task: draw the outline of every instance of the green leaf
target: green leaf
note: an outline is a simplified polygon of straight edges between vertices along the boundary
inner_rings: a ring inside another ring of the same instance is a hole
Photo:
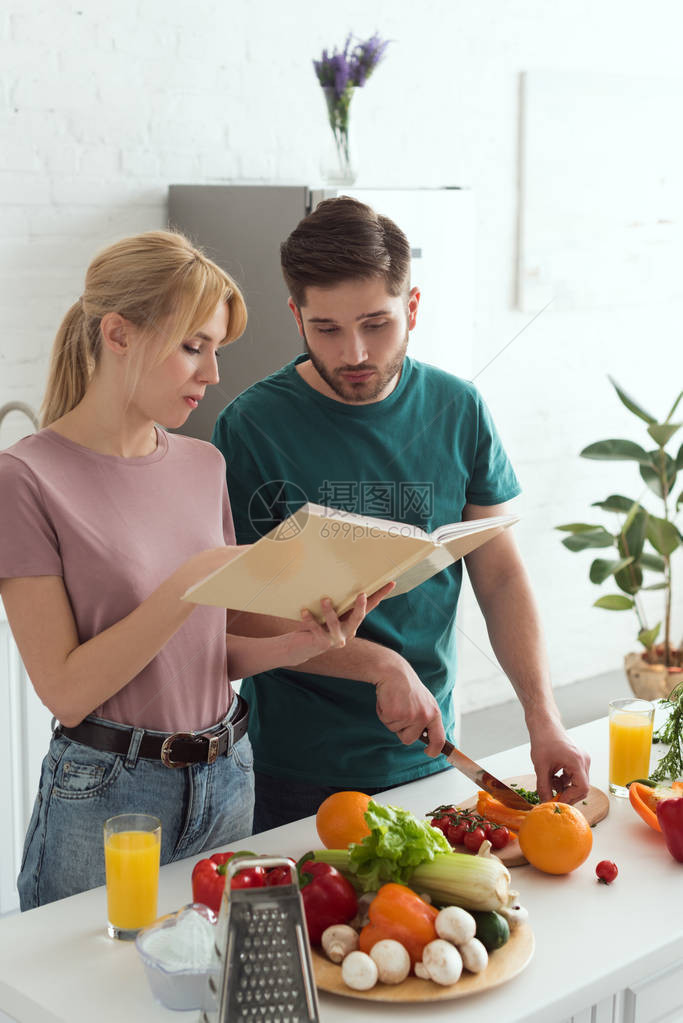
[[[671,419],[676,410],[677,407],[683,397],[683,391],[681,391],[678,396],[675,400],[674,403],[665,420],[665,423],[668,423]]]
[[[641,476],[651,490],[660,497],[664,498],[665,492],[662,483],[662,475],[665,479],[667,496],[671,491],[675,484],[677,473],[676,462],[664,451],[659,449],[648,453],[650,461],[646,464],[641,463],[639,471]]]
[[[647,427],[647,432],[660,447],[664,447],[680,428],[683,424],[680,423],[676,424],[654,424]]]
[[[649,585],[641,588],[642,591],[650,591],[665,590],[669,588],[669,584],[666,582],[660,582],[655,584]]]
[[[646,535],[649,516],[645,509],[639,507],[634,515],[629,514],[618,537],[617,546],[622,557],[632,557],[637,560],[641,556]]]
[[[640,643],[647,649],[651,648],[656,639],[661,627],[661,623],[658,623],[656,626],[650,629],[641,629],[637,636]]]
[[[670,555],[681,543],[681,537],[675,525],[670,521],[650,515],[647,528],[647,538],[656,551],[665,556]]]
[[[628,513],[635,504],[639,503],[622,495],[613,494],[603,501],[592,503],[591,507],[599,507],[607,511]]]
[[[614,577],[617,584],[621,590],[628,594],[633,595],[637,594],[642,587],[643,577],[642,571],[638,563],[629,564],[626,568],[615,573]]]
[[[614,545],[615,539],[610,533],[603,529],[599,528],[591,532],[585,532],[574,534],[564,538],[561,543],[571,551],[575,552],[591,548],[599,548],[610,547]]]
[[[580,533],[604,528],[596,524],[578,523],[570,523],[554,527],[559,531],[563,531],[573,533]]]
[[[651,460],[646,451],[639,445],[634,442],[624,439],[607,439],[589,445],[580,452],[581,457],[599,460],[635,461],[641,464],[650,464]]]
[[[605,596],[600,598],[594,602],[593,606],[611,610],[631,610],[634,606],[634,601],[621,595],[614,594]]]
[[[647,552],[643,552],[638,560],[642,568],[652,571],[659,572],[664,572],[666,567],[664,559],[658,555],[654,555]]]
[[[589,577],[592,582],[596,584],[600,584],[605,581],[608,577],[620,571],[635,560],[631,557],[624,559],[618,560],[596,559],[592,562],[589,573]]]
[[[677,470],[683,469],[683,444],[681,444],[676,459],[676,466]]]
[[[613,378],[609,375],[609,379],[616,391],[620,399],[627,409],[646,422],[651,423],[657,423],[656,419],[640,407],[627,393],[622,390]]]

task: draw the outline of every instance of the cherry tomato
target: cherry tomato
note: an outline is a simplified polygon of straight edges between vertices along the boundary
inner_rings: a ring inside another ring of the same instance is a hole
[[[510,833],[508,828],[504,826],[501,826],[496,828],[492,828],[488,837],[491,843],[493,849],[502,849],[510,842]]]
[[[466,833],[466,825],[463,823],[459,823],[455,825],[449,825],[446,834],[448,840],[451,845],[459,845],[463,843],[463,840]]]
[[[445,834],[449,825],[449,821],[448,817],[436,817],[431,820],[431,826],[441,831]]]
[[[482,827],[477,826],[472,830],[466,832],[463,839],[463,843],[468,850],[477,852],[485,838],[485,834]]]
[[[240,889],[264,887],[266,883],[266,870],[262,867],[258,866],[244,869],[239,871],[233,878],[231,884],[231,889]]]
[[[285,866],[278,866],[268,870],[265,882],[265,886],[275,886],[284,885],[292,883],[292,874],[289,868]],[[293,860],[291,864],[295,867]]]
[[[614,862],[607,860],[603,860],[598,863],[596,867],[596,874],[599,882],[606,884],[612,883],[618,875],[618,868]]]

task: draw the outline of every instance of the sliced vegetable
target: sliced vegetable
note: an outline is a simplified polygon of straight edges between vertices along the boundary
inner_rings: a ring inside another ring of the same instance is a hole
[[[683,863],[683,793],[664,799],[657,803],[656,814],[669,852],[677,861]]]
[[[359,944],[360,950],[369,953],[378,942],[389,939],[400,943],[406,950],[413,964],[421,960],[424,946],[436,938],[435,921],[438,914],[437,910],[423,901],[415,892],[403,885],[392,883],[381,886],[369,909],[369,923],[360,931]]]
[[[654,830],[661,832],[661,828],[657,814],[657,806],[662,801],[683,794],[683,782],[674,782],[671,787],[653,785],[647,781],[634,781],[629,784],[629,801],[641,818]]]
[[[505,806],[487,792],[479,791],[477,798],[477,812],[489,820],[518,832],[525,818],[528,811],[518,811]]]
[[[498,912],[474,911],[472,915],[476,926],[475,936],[483,944],[487,951],[492,951],[503,946],[510,938],[510,929],[508,920]]]

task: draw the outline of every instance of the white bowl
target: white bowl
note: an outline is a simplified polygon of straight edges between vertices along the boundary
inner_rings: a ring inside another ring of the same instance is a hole
[[[147,978],[154,997],[166,1008],[177,1010],[189,1010],[202,1008],[204,1001],[208,978],[213,973],[218,981],[218,968],[212,965],[214,960],[211,956],[204,965],[184,968],[176,962],[169,963],[145,945],[151,945],[150,936],[167,929],[175,928],[190,913],[197,913],[214,926],[217,917],[209,908],[200,903],[192,903],[177,912],[161,918],[148,927],[140,931],[136,938],[135,943],[139,955],[144,965]]]

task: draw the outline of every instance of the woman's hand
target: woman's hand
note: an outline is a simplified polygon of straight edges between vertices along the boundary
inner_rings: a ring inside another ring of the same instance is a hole
[[[302,621],[295,631],[291,633],[287,637],[291,645],[291,653],[287,661],[287,665],[297,665],[331,649],[344,647],[347,641],[355,636],[357,630],[366,615],[372,610],[393,590],[395,583],[391,582],[368,597],[363,593],[358,595],[352,609],[339,618],[336,614],[329,598],[324,598],[321,602],[325,623],[321,624],[307,608],[301,612]]]

